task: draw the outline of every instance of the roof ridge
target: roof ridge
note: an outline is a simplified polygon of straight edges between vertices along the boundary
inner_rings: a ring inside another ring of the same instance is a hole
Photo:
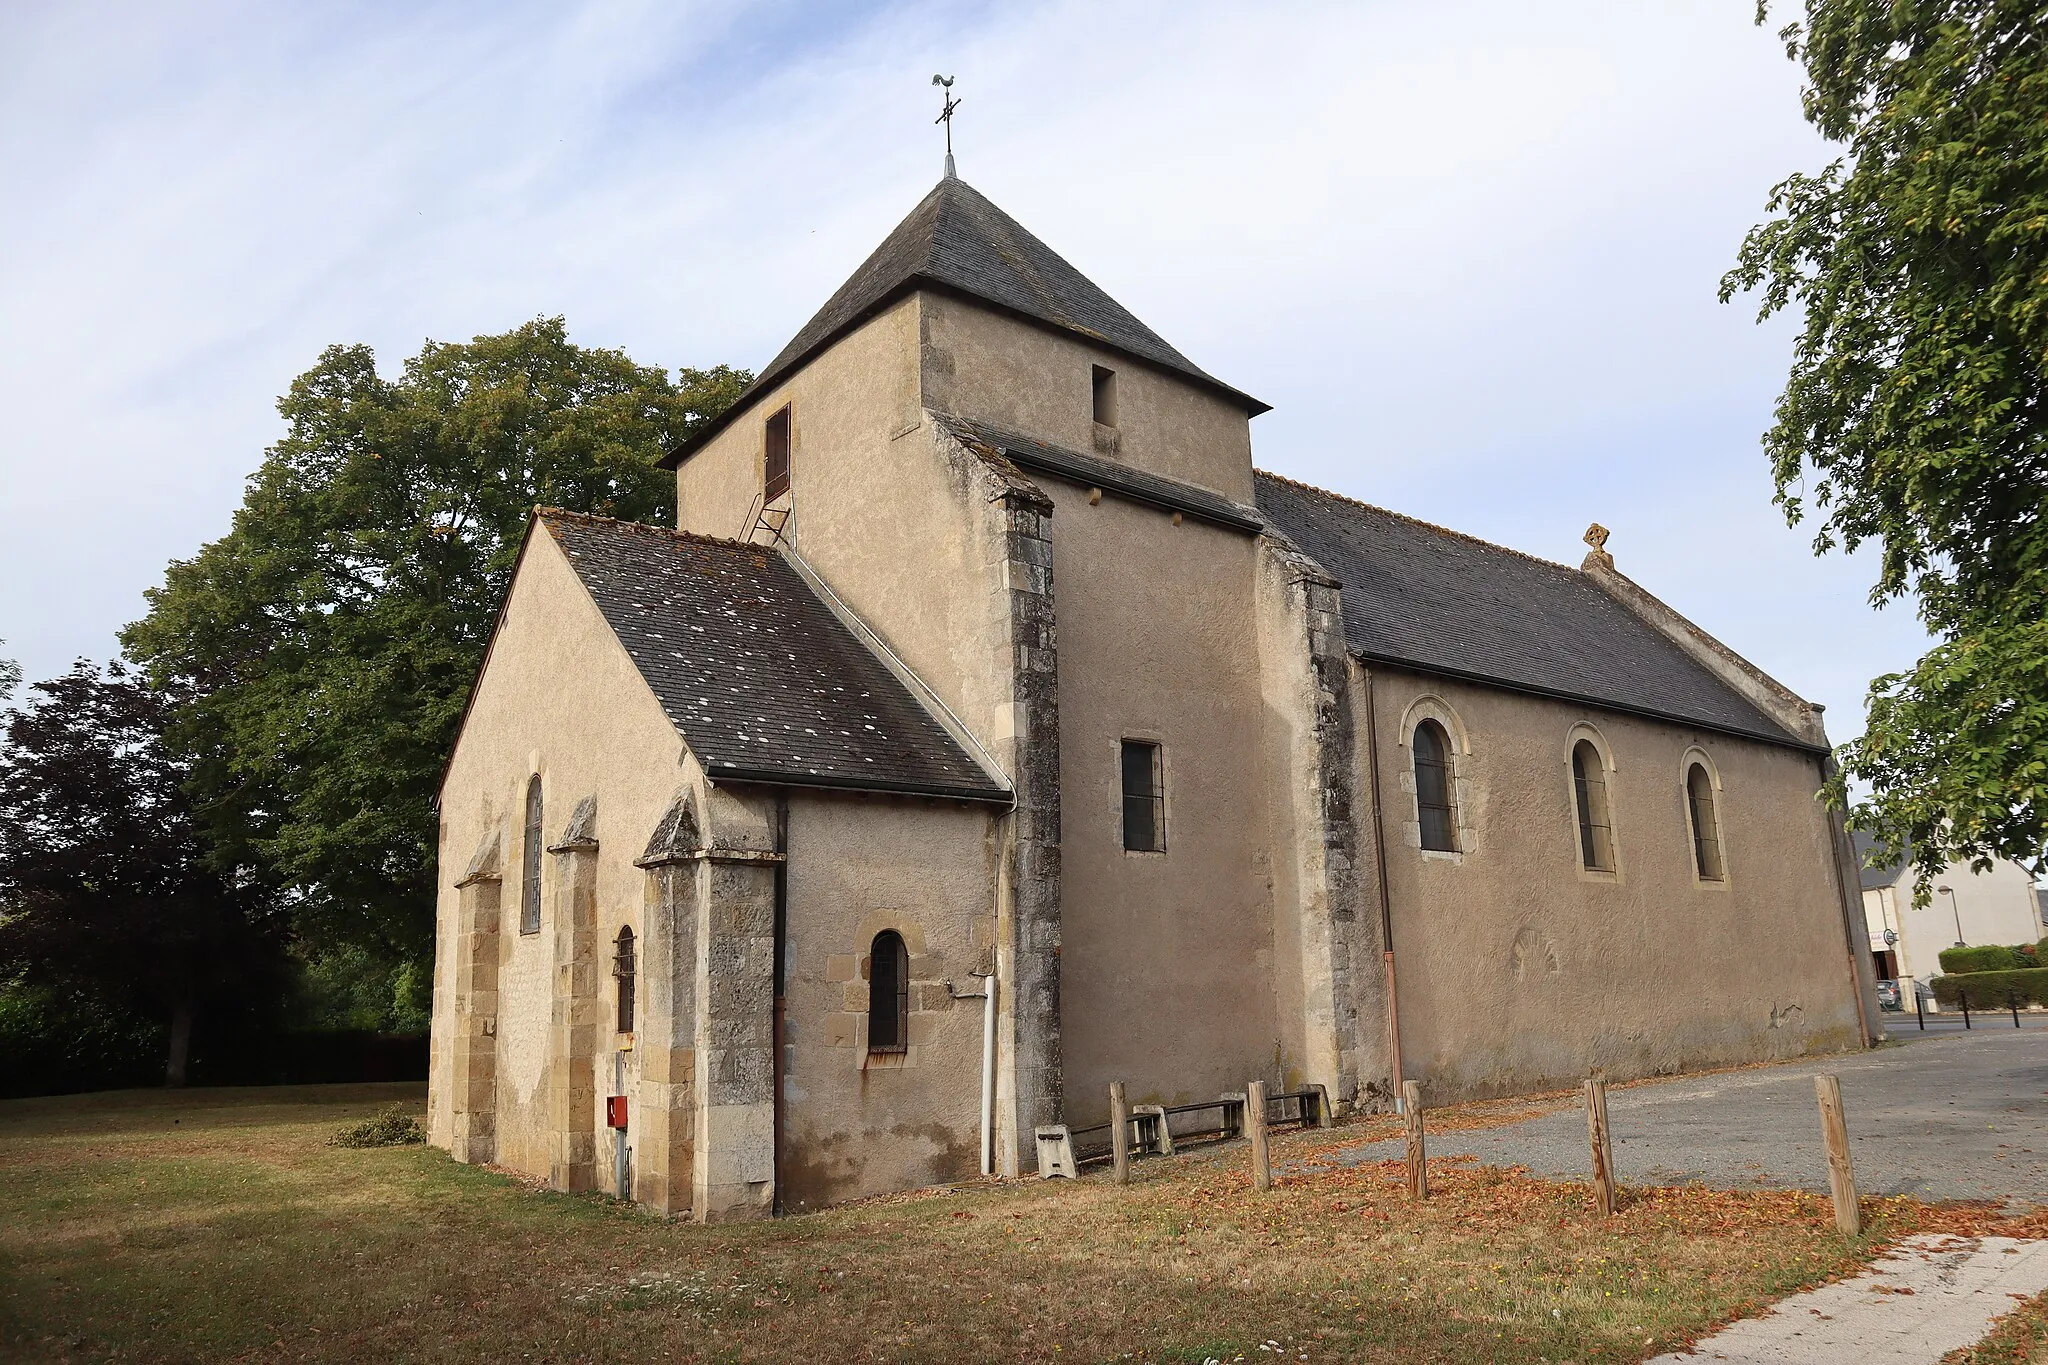
[[[648,534],[666,539],[738,548],[767,549],[747,541],[666,527],[542,504],[535,504],[533,515],[542,520],[567,520],[598,527],[607,527]]]
[[[1262,469],[1254,468],[1255,475],[1311,493],[1379,513],[1449,538],[1508,554],[1550,570],[1562,571],[1583,580],[1583,571],[1566,564],[1551,560],[1387,508]]]

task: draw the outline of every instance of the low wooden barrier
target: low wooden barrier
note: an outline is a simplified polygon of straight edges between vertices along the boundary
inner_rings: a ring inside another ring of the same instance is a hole
[[[1231,1140],[1247,1136],[1247,1094],[1224,1094],[1217,1099],[1170,1106],[1125,1104],[1123,1082],[1111,1083],[1111,1121],[1084,1126],[1046,1125],[1037,1130],[1041,1175],[1077,1176],[1081,1167],[1108,1163],[1116,1171],[1119,1184],[1128,1178],[1128,1161],[1145,1155],[1171,1155],[1190,1144]],[[1265,1096],[1263,1106],[1264,1126],[1328,1127],[1333,1119],[1325,1088],[1319,1085]],[[1210,1122],[1184,1123],[1176,1129],[1175,1120],[1190,1116],[1214,1115]],[[1120,1126],[1125,1136],[1121,1147],[1112,1137]]]

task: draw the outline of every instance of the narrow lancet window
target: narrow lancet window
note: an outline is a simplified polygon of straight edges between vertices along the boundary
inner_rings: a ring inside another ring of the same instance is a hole
[[[616,1031],[620,1033],[633,1033],[636,998],[636,976],[635,937],[629,925],[621,928],[616,940],[613,970],[617,993]]]
[[[522,933],[538,933],[541,926],[541,886],[543,806],[541,780],[537,774],[530,779],[527,791],[522,852],[521,906],[520,928]]]

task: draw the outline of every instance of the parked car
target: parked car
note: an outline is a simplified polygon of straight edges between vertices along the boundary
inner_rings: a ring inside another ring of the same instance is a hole
[[[1900,984],[1897,980],[1880,980],[1876,983],[1878,1002],[1882,1010],[1895,1011],[1903,1009],[1903,994]]]

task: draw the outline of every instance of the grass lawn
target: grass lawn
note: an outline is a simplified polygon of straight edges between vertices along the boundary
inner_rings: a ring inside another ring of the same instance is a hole
[[[1860,1267],[1879,1244],[1921,1229],[1980,1230],[1989,1216],[1895,1200],[1867,1201],[1868,1235],[1856,1245],[1836,1236],[1825,1199],[1786,1192],[1631,1189],[1616,1219],[1596,1218],[1582,1186],[1433,1160],[1431,1201],[1410,1206],[1393,1163],[1344,1168],[1323,1159],[1334,1147],[1391,1133],[1388,1120],[1276,1138],[1275,1161],[1287,1172],[1269,1195],[1251,1191],[1242,1144],[1136,1166],[1133,1185],[1035,1180],[891,1198],[776,1222],[709,1228],[663,1221],[598,1197],[557,1195],[419,1146],[356,1151],[326,1145],[334,1130],[399,1098],[422,1104],[419,1086],[333,1086],[98,1095],[0,1103],[0,1357],[24,1360],[532,1360],[615,1359],[977,1361],[1628,1361],[1667,1350],[1767,1301]],[[1516,1105],[1435,1111],[1432,1126],[1479,1124],[1517,1115]]]

